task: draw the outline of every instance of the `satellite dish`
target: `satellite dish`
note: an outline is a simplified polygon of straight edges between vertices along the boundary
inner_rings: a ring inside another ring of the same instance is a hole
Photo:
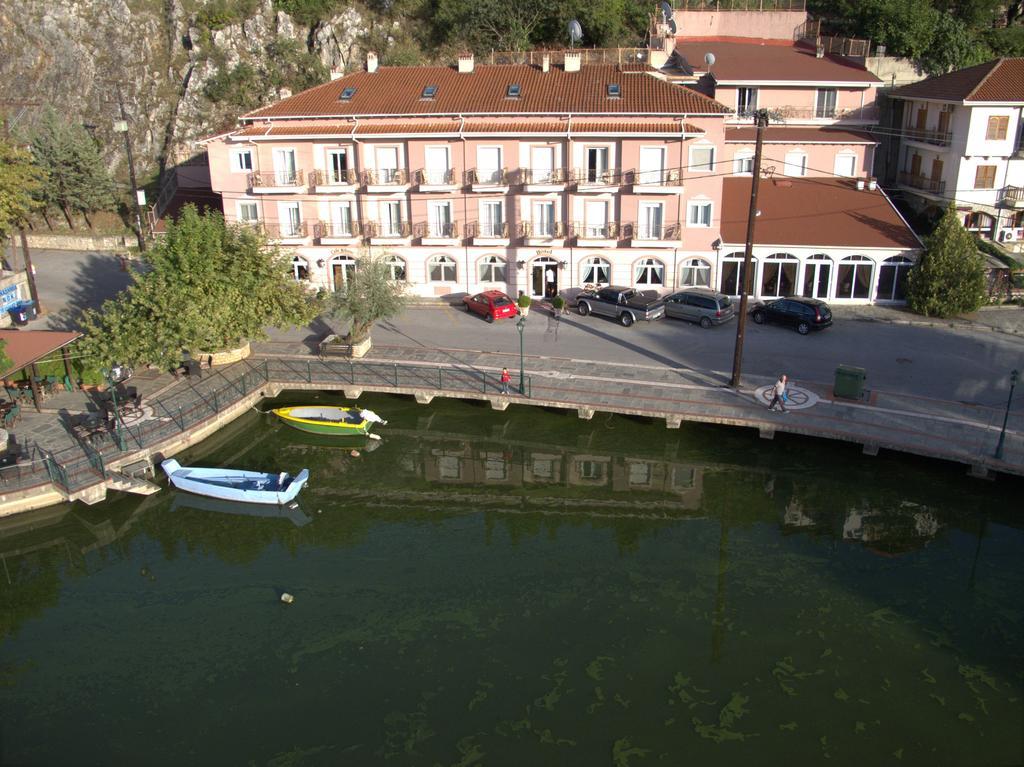
[[[716,58],[714,54],[710,52],[705,54],[704,59],[708,71],[710,74],[711,69],[716,62]]]
[[[673,16],[673,10],[671,5],[667,2],[663,1],[659,5],[663,18],[663,22],[668,22]]]
[[[675,35],[677,31],[677,27],[676,23],[674,19],[668,19],[667,25],[669,32],[673,35]]]
[[[578,20],[574,19],[568,23],[568,33],[570,41],[570,47],[572,47],[582,39],[583,35],[583,30]]]

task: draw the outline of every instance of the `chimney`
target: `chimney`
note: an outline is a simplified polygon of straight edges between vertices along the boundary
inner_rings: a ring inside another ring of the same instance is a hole
[[[580,71],[581,65],[581,53],[578,51],[564,51],[564,72],[576,72]]]
[[[332,69],[330,73],[331,81],[334,81],[344,76],[344,71],[340,69]]]
[[[458,73],[472,73],[474,70],[474,55],[470,52],[465,53],[461,53],[458,58]]]
[[[542,56],[542,62],[541,66],[542,72],[547,73],[550,69],[550,53],[546,52]]]
[[[868,190],[875,191],[877,187],[877,180],[875,177],[871,177],[868,179],[867,186]]]
[[[818,44],[816,48],[816,58],[821,59],[824,57],[825,50],[824,45]]]
[[[856,178],[856,190],[865,190],[865,180],[862,178]]]
[[[369,73],[375,73],[378,68],[378,55],[374,52],[371,51],[367,53],[366,60],[366,71]]]
[[[282,87],[278,89],[278,96],[282,99],[286,99],[292,96],[292,90],[286,87]]]

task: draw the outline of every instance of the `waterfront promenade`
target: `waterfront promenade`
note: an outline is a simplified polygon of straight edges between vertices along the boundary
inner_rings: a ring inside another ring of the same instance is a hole
[[[723,372],[702,372],[680,367],[576,359],[538,355],[525,356],[525,393],[500,394],[499,372],[504,365],[512,371],[514,388],[518,388],[519,355],[511,352],[380,344],[364,360],[320,359],[301,341],[278,340],[255,345],[252,359],[206,372],[201,378],[176,380],[165,374],[141,373],[134,381],[144,398],[143,413],[122,428],[123,451],[112,438],[91,446],[76,439],[68,426],[74,415],[97,408],[89,392],[64,393],[49,400],[43,413],[27,413],[13,434],[27,461],[0,471],[0,516],[73,498],[96,503],[110,490],[145,491],[132,476],[206,437],[265,398],[289,390],[330,390],[354,398],[368,391],[410,395],[426,406],[435,396],[482,400],[497,409],[526,405],[560,408],[587,419],[599,413],[616,413],[653,418],[674,429],[694,421],[748,429],[768,441],[785,434],[850,442],[871,456],[885,449],[954,462],[980,476],[993,472],[1024,476],[1024,415],[1018,407],[1010,416],[1001,460],[995,458],[1004,409],[872,389],[857,403],[832,397],[831,381],[793,379],[790,413],[768,412],[765,391],[772,379],[746,375],[739,391],[728,388]]]

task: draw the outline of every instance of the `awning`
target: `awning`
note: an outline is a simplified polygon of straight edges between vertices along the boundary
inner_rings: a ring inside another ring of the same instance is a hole
[[[7,377],[37,362],[50,354],[67,346],[82,336],[81,332],[21,330],[0,330],[0,341],[5,342],[4,352],[13,363],[1,376]]]

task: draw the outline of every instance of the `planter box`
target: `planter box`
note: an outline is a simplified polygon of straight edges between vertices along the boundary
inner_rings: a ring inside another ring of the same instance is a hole
[[[346,342],[337,336],[330,336],[319,343],[319,352],[321,356],[336,356],[354,358],[360,358],[366,355],[372,347],[372,341],[370,337],[356,344],[351,344]]]
[[[234,363],[240,361],[249,357],[251,353],[250,343],[246,342],[245,344],[237,348],[213,352],[202,352],[190,355],[192,359],[198,361],[202,364],[209,363],[210,367],[222,366]]]

